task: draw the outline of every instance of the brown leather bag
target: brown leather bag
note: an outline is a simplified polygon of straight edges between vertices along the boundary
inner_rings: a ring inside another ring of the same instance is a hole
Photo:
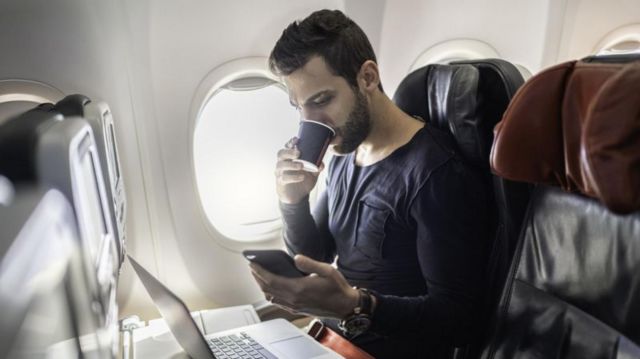
[[[321,321],[316,319],[312,322],[308,331],[308,334],[314,338],[319,342],[337,353],[347,359],[376,359],[364,351],[329,328],[324,325]]]

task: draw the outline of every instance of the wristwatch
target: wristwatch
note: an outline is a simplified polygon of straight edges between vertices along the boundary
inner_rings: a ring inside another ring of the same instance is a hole
[[[340,322],[338,326],[346,336],[351,337],[357,336],[368,330],[372,323],[371,317],[372,313],[372,295],[368,290],[361,288],[356,288],[359,292],[359,300],[358,304],[348,316]]]

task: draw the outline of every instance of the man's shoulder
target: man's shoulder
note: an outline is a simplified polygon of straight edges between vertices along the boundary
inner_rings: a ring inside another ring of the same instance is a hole
[[[431,172],[444,164],[451,161],[457,161],[459,158],[456,145],[452,135],[444,131],[432,126],[427,125],[417,133],[411,146],[408,150],[406,156],[407,165],[413,165],[410,167],[423,172]]]

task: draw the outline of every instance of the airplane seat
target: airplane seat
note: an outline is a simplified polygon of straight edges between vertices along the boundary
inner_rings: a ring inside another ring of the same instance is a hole
[[[566,62],[552,67],[531,78],[518,92],[498,125],[491,157],[492,168],[497,175],[515,181],[524,181],[535,184],[516,251],[495,319],[496,325],[482,353],[483,358],[539,357],[544,358],[640,358],[640,169],[637,165],[640,160],[640,62],[633,58],[608,58]]]
[[[4,122],[0,126],[0,151],[3,155],[0,158],[0,173],[5,176],[9,180],[15,183],[22,182],[37,182],[37,175],[34,155],[38,136],[49,128],[55,121],[59,121],[63,119],[62,115],[55,110],[52,104],[48,103],[44,103]]]
[[[452,134],[463,158],[471,165],[476,167],[486,174],[486,188],[492,199],[494,240],[488,249],[490,254],[488,266],[486,270],[487,290],[479,320],[482,326],[486,324],[499,298],[503,284],[506,279],[511,259],[529,197],[530,185],[495,177],[490,173],[489,158],[493,137],[493,127],[501,118],[509,102],[524,81],[521,74],[513,64],[499,59],[488,59],[454,62],[448,65],[430,64],[411,73],[402,81],[393,97],[394,102],[404,111],[413,116],[419,116],[428,123]],[[470,356],[473,349],[467,345],[465,349],[458,349],[454,357]]]
[[[45,189],[35,184],[17,183],[11,203],[0,207],[0,311],[2,315],[0,322],[0,358],[29,358],[42,357],[61,358],[86,357],[105,358],[110,356],[110,351],[88,343],[99,343],[99,324],[94,315],[91,298],[87,293],[87,286],[78,246],[77,229],[73,211],[65,197],[55,189]]]
[[[98,309],[94,314],[107,334],[101,336],[115,354],[119,337],[118,324],[118,312],[116,300],[117,270],[117,252],[111,218],[108,214],[108,202],[94,139],[90,126],[82,118],[65,118],[50,104],[45,104],[17,116],[0,125],[0,153],[10,153],[12,156],[3,156],[0,160],[0,172],[16,183],[29,183],[57,189],[64,194],[73,207],[80,230],[79,242],[88,283],[88,289],[93,297],[92,306]]]
[[[105,102],[94,101],[83,95],[75,94],[67,96],[55,104],[55,108],[66,117],[80,116],[87,120],[91,127],[95,138],[103,174],[105,178],[105,187],[109,201],[109,212],[116,236],[116,242],[118,257],[117,270],[121,269],[125,254],[126,234],[126,198],[124,182],[121,173],[120,162],[115,133],[114,122],[109,106]]]

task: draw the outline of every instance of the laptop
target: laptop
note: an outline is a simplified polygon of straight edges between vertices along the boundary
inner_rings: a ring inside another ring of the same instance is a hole
[[[184,302],[158,280],[131,257],[127,256],[135,271],[179,344],[189,356],[196,359],[255,358],[277,359],[275,358],[292,359],[315,358],[321,359],[342,358],[338,354],[323,346],[301,330],[289,322],[283,319],[276,319],[207,335],[202,335]]]

